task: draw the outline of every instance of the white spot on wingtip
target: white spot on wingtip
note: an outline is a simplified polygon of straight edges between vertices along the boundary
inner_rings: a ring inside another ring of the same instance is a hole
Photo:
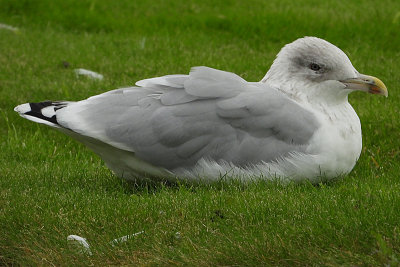
[[[42,114],[47,117],[50,118],[56,114],[54,108],[54,106],[50,106],[43,108],[41,111]]]
[[[22,114],[26,113],[32,110],[31,109],[31,108],[29,103],[25,103],[25,104],[18,105],[18,106],[14,108],[14,112],[15,111]]]

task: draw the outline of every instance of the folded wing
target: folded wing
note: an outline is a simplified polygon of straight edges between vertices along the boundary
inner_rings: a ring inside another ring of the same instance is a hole
[[[194,165],[201,158],[226,161],[242,166],[271,161],[292,152],[304,152],[309,140],[318,127],[317,121],[312,114],[276,90],[261,83],[249,83],[235,74],[204,67],[197,67],[192,69],[189,75],[172,75],[143,80],[136,83],[139,87],[124,88],[112,91],[77,102],[72,103],[56,112],[58,124],[81,135],[92,137],[117,148],[133,152],[138,157],[152,164],[170,169]]]

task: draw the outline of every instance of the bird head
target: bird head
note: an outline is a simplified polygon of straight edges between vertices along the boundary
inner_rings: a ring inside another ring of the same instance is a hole
[[[270,69],[262,81],[289,93],[293,93],[307,96],[311,95],[316,96],[321,96],[325,98],[347,99],[347,95],[354,91],[363,91],[374,94],[378,94],[388,96],[387,88],[381,80],[375,77],[359,73],[353,66],[346,54],[340,49],[334,45],[322,39],[314,37],[304,37],[284,46],[278,54]]]

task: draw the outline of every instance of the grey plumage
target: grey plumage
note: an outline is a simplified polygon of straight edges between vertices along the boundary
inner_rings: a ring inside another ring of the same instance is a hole
[[[152,164],[171,170],[176,168],[194,165],[200,159],[204,157],[217,161],[222,160],[242,166],[272,161],[293,151],[304,152],[304,148],[318,125],[312,114],[276,90],[263,84],[251,84],[234,74],[204,67],[192,68],[190,75],[162,77],[142,83],[145,87],[140,88],[136,87],[116,90],[75,103],[57,112],[57,119],[60,125],[79,133],[132,152],[138,157]],[[70,113],[75,113],[78,119],[71,118]]]
[[[361,126],[357,115],[347,100],[347,96],[354,89],[387,96],[387,89],[379,79],[358,73],[344,53],[332,44],[318,38],[306,37],[285,46],[278,55],[271,68],[261,82],[248,82],[235,74],[206,67],[193,67],[189,75],[171,75],[143,80],[136,83],[137,87],[124,88],[111,91],[76,102],[52,102],[19,104],[15,109],[22,117],[57,128],[81,142],[101,156],[109,167],[118,175],[127,179],[141,179],[146,176],[170,179],[177,176],[184,179],[210,178],[215,179],[226,174],[232,174],[247,179],[254,176],[278,177],[292,179],[309,179],[316,182],[322,175],[331,178],[350,172],[361,153]]]

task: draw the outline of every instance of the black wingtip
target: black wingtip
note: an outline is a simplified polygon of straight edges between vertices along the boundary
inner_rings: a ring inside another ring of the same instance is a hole
[[[63,108],[67,105],[67,102],[47,101],[35,103],[28,103],[17,106],[14,110],[24,117],[33,120],[32,117],[37,119],[36,122],[44,123],[49,125],[53,124],[58,125],[56,114],[56,111]]]
[[[50,117],[43,114],[42,110],[47,107],[51,107],[52,105],[53,104],[49,101],[44,101],[46,102],[33,103],[29,103],[30,107],[31,107],[31,111],[25,113],[25,115],[28,115],[36,117],[40,119],[46,120],[52,123],[57,124],[58,124],[55,113],[55,111],[54,110],[54,115]]]

